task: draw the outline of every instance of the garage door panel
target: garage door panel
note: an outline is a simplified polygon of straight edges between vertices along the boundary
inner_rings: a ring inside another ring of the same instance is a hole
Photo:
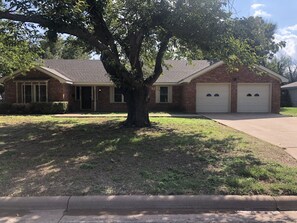
[[[229,107],[230,95],[230,85],[226,84],[197,84],[196,91],[196,111],[199,112],[228,112],[230,111]]]
[[[237,112],[270,112],[270,85],[268,84],[238,84],[238,88],[237,107]]]

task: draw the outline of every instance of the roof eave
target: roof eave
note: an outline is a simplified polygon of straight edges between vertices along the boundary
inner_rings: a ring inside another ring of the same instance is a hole
[[[258,65],[256,66],[258,70],[266,72],[267,74],[281,81],[281,83],[288,83],[289,81],[288,79],[284,77],[269,69],[261,65]]]
[[[47,69],[49,68],[44,67],[40,66],[42,67],[38,67],[34,68],[56,79],[61,83],[72,84],[73,84],[73,81],[70,79],[66,77],[57,71],[55,70],[56,73],[51,72],[51,71]]]

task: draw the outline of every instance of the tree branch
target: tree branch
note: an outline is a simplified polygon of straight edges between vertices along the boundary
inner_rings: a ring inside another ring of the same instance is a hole
[[[69,34],[77,37],[83,40],[101,52],[101,55],[104,55],[104,59],[102,61],[107,69],[110,75],[119,79],[123,78],[124,79],[130,82],[132,81],[131,77],[129,76],[127,71],[125,67],[121,64],[120,60],[117,54],[112,51],[109,47],[101,43],[96,36],[91,33],[85,28],[80,27],[76,25],[67,24],[63,23],[54,22],[41,15],[26,15],[14,14],[7,12],[0,11],[0,19],[5,19],[23,22],[35,23],[40,25],[44,27],[54,27],[57,32]],[[106,64],[113,64],[113,69],[109,69],[111,67]],[[109,59],[109,63],[105,62]]]
[[[97,0],[87,0],[88,7],[88,11],[91,19],[91,21],[94,27],[94,32],[101,42],[110,47],[113,53],[119,56],[118,50],[116,44],[115,45],[115,40],[107,25],[105,20],[104,19],[102,14],[102,10],[96,1]]]
[[[112,54],[110,50],[106,45],[101,43],[95,36],[86,29],[81,27],[67,24],[54,22],[41,15],[26,15],[14,14],[7,12],[0,11],[0,19],[5,19],[23,22],[35,23],[47,28],[51,27],[55,27],[55,29],[57,32],[69,34],[77,37],[85,41],[95,48],[100,51],[106,51],[106,52],[110,51],[110,54]]]
[[[154,71],[153,75],[152,75],[145,80],[145,84],[150,85],[152,85],[159,77],[162,73],[163,71],[162,66],[162,62],[165,52],[166,52],[169,41],[172,36],[171,32],[170,34],[168,33],[164,38],[160,44],[159,50],[157,54],[156,59]]]

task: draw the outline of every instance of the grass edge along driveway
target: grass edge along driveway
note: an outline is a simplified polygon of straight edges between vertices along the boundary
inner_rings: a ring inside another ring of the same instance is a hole
[[[293,116],[297,116],[297,107],[282,107],[280,112],[282,115]]]
[[[297,162],[285,152],[279,148],[209,120],[201,118],[152,118],[153,128],[137,129],[123,129],[119,127],[119,123],[123,119],[111,118],[98,118],[78,119],[56,118],[49,116],[0,116],[0,196],[93,195],[99,195],[162,194],[166,195],[187,194],[231,194],[248,195],[257,194],[280,195],[297,195]]]

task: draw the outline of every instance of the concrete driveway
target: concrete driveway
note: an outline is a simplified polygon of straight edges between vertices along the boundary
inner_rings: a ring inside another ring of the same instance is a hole
[[[222,124],[233,128],[265,141],[282,148],[285,148],[288,153],[296,159],[297,159],[297,117],[289,117],[281,115],[275,114],[207,114],[205,116],[218,122]]]

